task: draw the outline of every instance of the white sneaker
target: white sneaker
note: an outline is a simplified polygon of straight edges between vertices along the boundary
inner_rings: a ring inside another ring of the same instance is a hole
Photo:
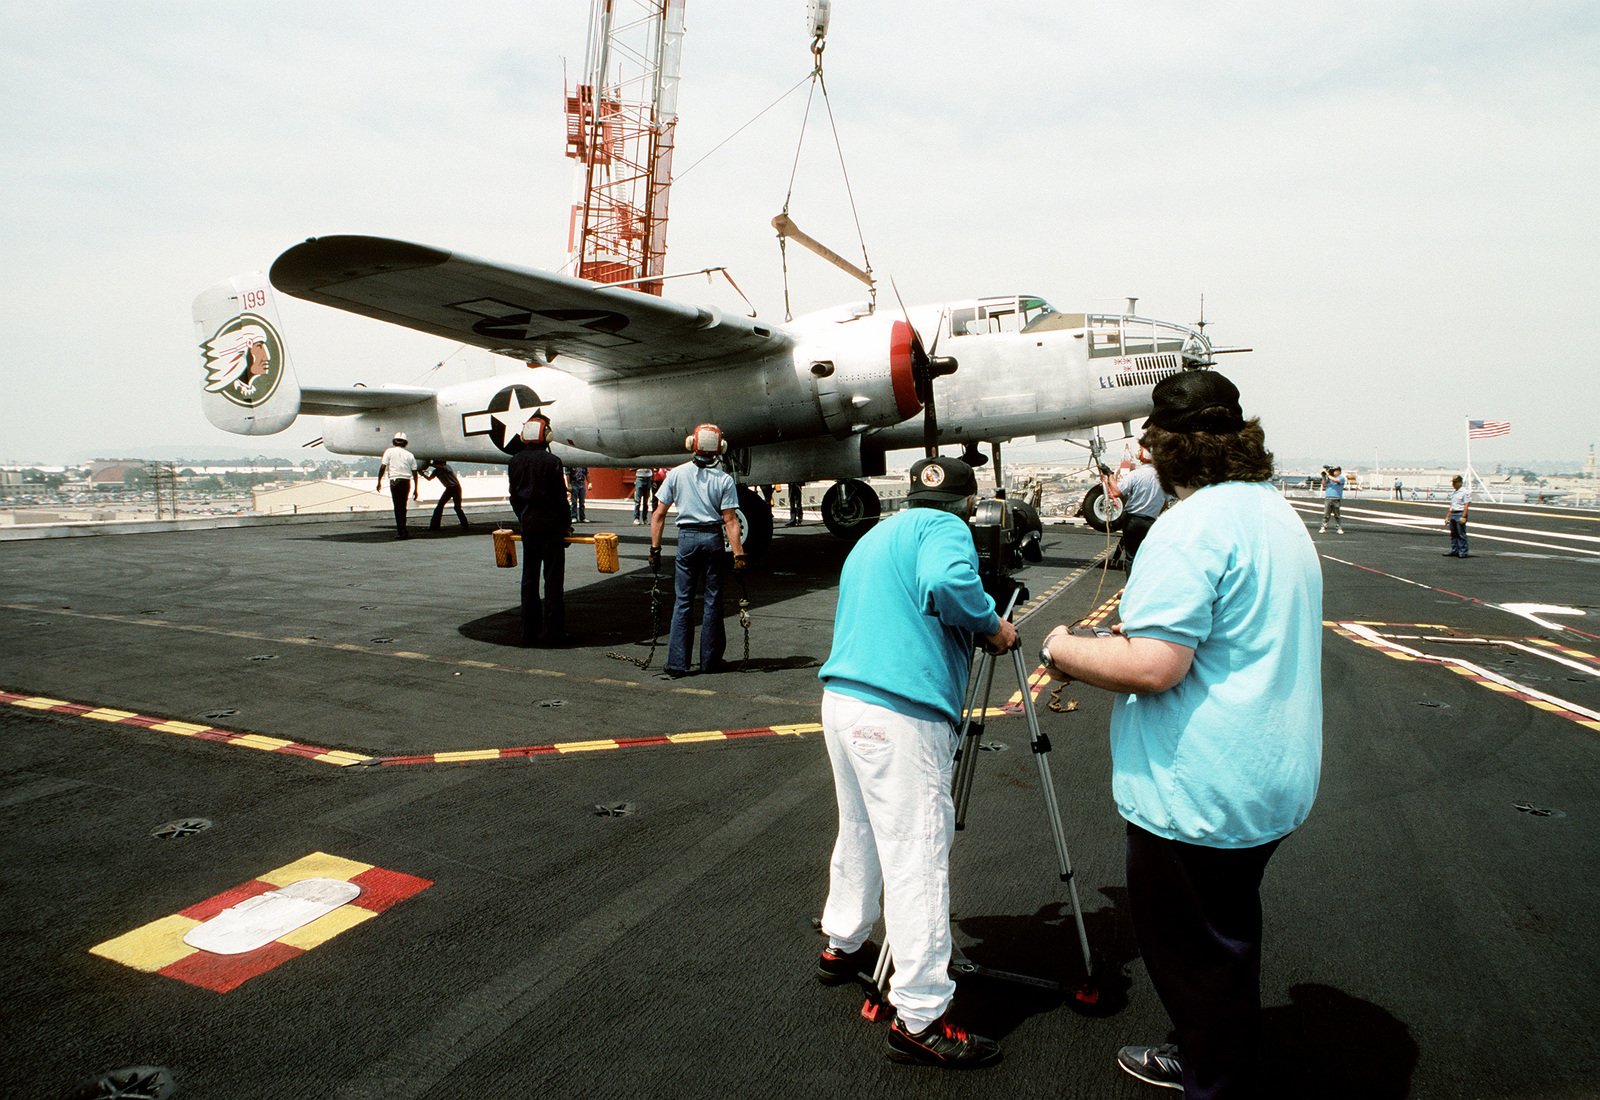
[[[1341,535],[1345,533],[1344,529],[1341,527],[1337,529],[1337,533],[1341,534]]]
[[[1319,528],[1319,533],[1326,533],[1327,529],[1325,526]]]

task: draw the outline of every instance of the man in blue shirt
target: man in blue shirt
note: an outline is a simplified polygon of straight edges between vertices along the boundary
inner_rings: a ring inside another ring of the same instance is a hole
[[[1320,778],[1322,719],[1321,679],[1322,581],[1317,555],[1302,521],[1271,485],[1272,463],[1258,420],[1244,420],[1233,383],[1212,371],[1186,371],[1159,382],[1142,440],[1162,481],[1179,499],[1151,531],[1134,563],[1121,604],[1122,624],[1111,637],[1084,637],[1058,626],[1046,639],[1042,658],[1051,675],[1116,691],[1111,726],[1113,799],[1127,823],[1126,873],[1133,921],[1148,974],[1175,1026],[1176,1045],[1124,1047],[1117,1056],[1122,1069],[1149,1083],[1182,1090],[1188,1100],[1258,1096],[1262,921],[1259,887],[1269,856],[1309,814]],[[1259,1094],[1284,1096],[1296,1088],[1282,1083]]]
[[[1124,502],[1124,523],[1119,552],[1125,562],[1130,565],[1145,537],[1170,500],[1169,495],[1160,487],[1159,479],[1142,446],[1139,451],[1139,465],[1121,476],[1118,481],[1118,490]]]
[[[668,510],[676,502],[678,538],[675,559],[675,596],[665,669],[666,676],[677,678],[688,675],[693,646],[693,617],[697,589],[703,589],[700,641],[700,670],[708,674],[724,670],[725,633],[720,604],[725,571],[724,532],[733,553],[734,570],[743,570],[745,564],[737,513],[737,487],[732,477],[718,467],[718,458],[727,448],[719,428],[712,424],[699,424],[685,441],[693,459],[670,471],[661,485],[656,509],[651,516],[651,569],[659,571],[661,542]]]
[[[1342,518],[1342,500],[1347,482],[1340,466],[1324,467],[1323,476],[1323,485],[1325,500],[1324,511],[1319,533],[1326,533],[1330,519],[1334,522],[1337,532],[1343,535]]]
[[[818,674],[825,687],[821,716],[836,788],[840,826],[830,865],[830,887],[820,926],[829,939],[818,963],[818,978],[830,985],[870,968],[875,950],[867,938],[881,906],[894,965],[889,1000],[897,1012],[888,1036],[890,1058],[956,1068],[986,1064],[999,1058],[998,1043],[947,1023],[944,1016],[955,987],[950,979],[949,856],[955,824],[951,785],[957,732],[975,636],[998,653],[1016,645],[1016,628],[998,615],[980,580],[975,542],[966,523],[978,493],[972,468],[957,460],[935,457],[913,465],[907,509],[874,526],[851,550],[841,575],[831,654]]]

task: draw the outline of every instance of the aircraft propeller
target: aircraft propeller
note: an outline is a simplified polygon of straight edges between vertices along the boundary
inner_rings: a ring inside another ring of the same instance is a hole
[[[941,357],[934,354],[943,326],[945,313],[941,310],[932,347],[925,347],[916,326],[912,322],[896,285],[891,278],[891,285],[910,331],[913,380],[916,396],[923,406],[924,416],[924,441],[925,457],[933,457],[937,452],[937,414],[933,379],[956,372],[958,362],[954,357],[946,356]]]

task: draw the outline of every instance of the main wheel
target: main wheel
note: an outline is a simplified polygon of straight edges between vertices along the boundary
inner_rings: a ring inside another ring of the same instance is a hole
[[[742,545],[746,555],[752,558],[761,557],[770,545],[773,527],[770,505],[760,493],[743,484],[737,487],[738,501],[738,512]]]
[[[1080,508],[1080,514],[1091,528],[1099,531],[1116,530],[1121,528],[1124,514],[1123,502],[1120,496],[1113,498],[1107,496],[1104,486],[1097,484],[1089,489]]]
[[[834,535],[853,541],[865,534],[881,515],[881,503],[875,491],[863,481],[853,479],[839,481],[827,490],[822,501],[821,510],[825,524]]]

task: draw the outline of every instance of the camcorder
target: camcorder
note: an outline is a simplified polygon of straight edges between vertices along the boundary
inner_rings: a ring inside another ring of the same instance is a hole
[[[1042,524],[1036,511],[1026,503],[1008,501],[1002,496],[979,499],[969,523],[978,556],[980,578],[986,591],[999,607],[1006,607],[1013,593],[1022,588],[1018,603],[1027,600],[1026,591],[1012,576],[1028,563],[1042,561]]]

